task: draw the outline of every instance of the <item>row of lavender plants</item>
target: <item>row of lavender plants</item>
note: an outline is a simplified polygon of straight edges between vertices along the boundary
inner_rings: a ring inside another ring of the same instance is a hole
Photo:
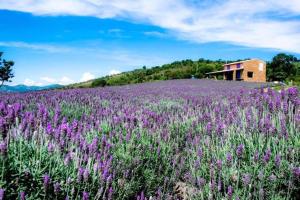
[[[22,94],[0,94],[0,199],[120,199],[157,200],[182,198],[194,199],[300,199],[300,100],[298,90],[294,88],[278,91],[260,88],[259,84],[205,80],[178,80],[116,87],[34,92]],[[189,191],[186,197],[175,193],[174,186],[179,182],[184,183]]]

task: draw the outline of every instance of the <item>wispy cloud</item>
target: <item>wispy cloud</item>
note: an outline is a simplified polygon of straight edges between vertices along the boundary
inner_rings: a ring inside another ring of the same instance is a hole
[[[56,83],[57,81],[58,80],[48,77],[41,77],[41,80],[46,81],[44,82],[50,83],[53,84],[51,83]]]
[[[10,47],[23,48],[29,49],[38,50],[46,51],[52,53],[57,53],[70,52],[72,49],[68,47],[58,46],[60,45],[43,44],[39,44],[31,43],[16,41],[7,41],[9,42],[0,41],[0,46]]]
[[[145,34],[144,35],[157,37],[164,38],[168,36],[167,34],[162,32],[156,31],[147,31],[143,33]]]
[[[300,0],[290,0],[286,1],[278,0],[230,0],[226,1],[216,0],[205,0],[197,2],[188,0],[125,0],[80,0],[76,1],[62,0],[0,0],[0,8],[21,11],[30,12],[36,15],[67,15],[90,16],[101,18],[119,18],[141,22],[149,23],[167,30],[175,35],[180,39],[188,40],[199,43],[208,42],[227,42],[252,47],[271,48],[297,52],[300,53]]]
[[[63,76],[57,83],[61,85],[67,85],[75,82],[75,81],[68,77],[67,76]]]
[[[114,75],[122,73],[121,72],[121,71],[113,69],[109,71],[109,75]]]
[[[89,72],[85,72],[82,76],[80,80],[82,82],[89,81],[90,80],[95,79],[95,75]]]
[[[20,41],[9,41],[1,42],[0,40],[0,46],[19,48],[24,48],[36,51],[43,51],[53,53],[70,53],[74,55],[83,56],[87,56],[92,57],[96,59],[101,59],[102,61],[106,61],[118,63],[122,66],[134,66],[134,67],[143,65],[146,63],[150,65],[154,65],[161,64],[168,61],[164,59],[159,57],[149,55],[149,54],[146,55],[141,52],[136,52],[125,49],[117,48],[111,48],[105,49],[101,48],[97,42],[92,42],[92,44],[88,43],[82,43],[75,45],[77,46],[71,45],[69,46],[65,45],[41,43],[37,44],[38,43],[31,43]],[[42,77],[44,81],[51,83],[49,80],[45,80],[50,77]],[[120,67],[118,66],[111,66],[114,67]]]
[[[23,83],[23,84],[29,86],[42,86],[54,84],[66,85],[76,82],[70,78],[66,76],[64,76],[59,79],[57,79],[49,77],[42,77],[41,76],[40,81],[32,80],[34,79],[26,78]]]
[[[27,78],[25,79],[23,84],[29,86],[42,86],[43,84],[44,83],[34,81],[34,80]]]
[[[120,29],[110,29],[109,28],[108,33],[119,33],[124,32]]]
[[[49,77],[43,77],[39,78],[43,81],[42,85],[56,84],[65,85],[70,84],[76,82],[70,78],[66,76],[64,76],[59,79],[57,79]]]

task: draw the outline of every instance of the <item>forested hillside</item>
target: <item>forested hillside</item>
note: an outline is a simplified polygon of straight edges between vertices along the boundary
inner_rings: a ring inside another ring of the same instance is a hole
[[[111,86],[118,85],[132,84],[135,83],[150,82],[160,80],[183,79],[191,78],[193,76],[196,78],[205,78],[205,73],[216,70],[221,70],[225,61],[220,60],[214,61],[204,59],[200,59],[196,61],[191,60],[187,60],[177,61],[170,64],[165,64],[161,66],[156,66],[149,68],[144,66],[139,69],[134,70],[129,72],[124,72],[120,74],[109,76],[102,77],[91,81],[69,85],[68,87],[93,87],[109,85]]]

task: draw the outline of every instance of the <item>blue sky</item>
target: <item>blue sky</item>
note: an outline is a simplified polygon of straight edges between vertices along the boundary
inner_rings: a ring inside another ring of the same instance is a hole
[[[128,0],[21,0],[0,0],[0,50],[5,52],[4,57],[15,61],[16,64],[14,68],[15,76],[11,84],[44,85],[55,83],[66,84],[74,82],[84,81],[92,78],[134,69],[145,65],[149,67],[184,59],[197,59],[201,58],[230,60],[248,58],[260,58],[268,61],[278,52],[290,53],[300,57],[300,0],[291,0],[283,2],[279,0],[230,0],[226,1],[222,0]]]

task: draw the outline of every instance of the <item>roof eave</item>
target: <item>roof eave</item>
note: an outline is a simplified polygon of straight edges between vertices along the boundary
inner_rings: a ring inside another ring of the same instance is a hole
[[[218,71],[206,73],[207,74],[211,74],[222,73],[226,72],[233,71],[243,70],[245,68],[236,68],[238,69],[224,70]]]

